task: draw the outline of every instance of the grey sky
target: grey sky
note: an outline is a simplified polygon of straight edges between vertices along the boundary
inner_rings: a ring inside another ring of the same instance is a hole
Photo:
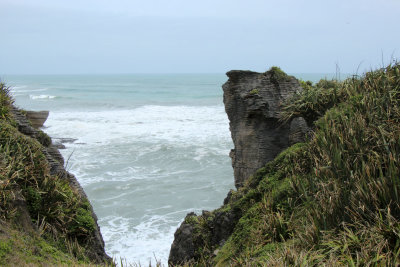
[[[391,56],[399,57],[400,39],[398,20],[400,13],[400,0],[369,1],[351,0],[272,1],[266,0],[204,0],[200,1],[178,0],[149,0],[145,1],[127,0],[68,0],[63,1],[49,0],[0,0],[0,27],[2,40],[0,44],[0,75],[12,74],[150,73],[218,72],[222,73],[232,69],[249,69],[257,71],[264,71],[273,65],[278,65],[288,72],[296,73],[315,72],[334,72],[337,62],[342,72],[355,72],[361,63],[360,71],[376,67],[389,62]]]

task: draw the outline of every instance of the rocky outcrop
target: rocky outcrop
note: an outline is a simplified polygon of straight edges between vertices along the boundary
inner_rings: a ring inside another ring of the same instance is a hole
[[[177,230],[174,235],[174,241],[171,247],[168,263],[172,266],[183,265],[191,262],[195,262],[207,255],[213,255],[218,252],[213,250],[214,247],[219,247],[223,245],[232,233],[236,224],[240,217],[241,213],[239,209],[228,209],[224,210],[218,210],[213,212],[203,211],[201,215],[197,216],[194,212],[187,214],[184,221]]]
[[[44,123],[47,119],[49,115],[49,111],[26,111],[26,116],[31,123],[33,128],[38,129],[43,126]]]
[[[269,161],[273,160],[281,151],[292,144],[303,140],[308,128],[303,118],[299,118],[287,124],[283,124],[279,121],[281,109],[281,104],[295,93],[303,89],[296,78],[287,75],[278,68],[274,67],[264,73],[260,73],[248,71],[231,71],[227,73],[229,80],[223,85],[225,109],[230,122],[230,128],[233,141],[234,147],[230,154],[234,171],[235,185],[238,188],[258,169],[263,166]]]
[[[300,117],[284,124],[279,120],[283,102],[302,89],[297,79],[287,75],[278,68],[274,67],[264,73],[259,73],[248,71],[231,71],[227,73],[229,80],[223,85],[225,109],[230,121],[230,129],[235,148],[230,153],[234,170],[235,185],[239,190],[247,179],[268,162],[274,159],[278,154],[291,145],[304,140],[309,129],[305,120]],[[231,190],[220,209],[210,212],[204,211],[201,215],[197,216],[193,213],[188,214],[183,222],[176,232],[169,256],[169,264],[174,265],[184,264],[192,262],[203,262],[206,266],[232,234],[243,212],[243,203],[235,202],[235,196],[241,190],[235,191]]]
[[[53,145],[50,137],[42,131],[33,127],[34,123],[29,118],[33,118],[25,115],[26,112],[12,106],[11,112],[17,125],[18,131],[25,135],[35,139],[42,144],[42,151],[49,165],[50,173],[51,175],[55,175],[62,179],[66,179],[73,190],[79,193],[81,199],[87,200],[87,196],[74,175],[71,174],[64,169],[64,160],[61,154],[55,146]],[[90,251],[87,251],[87,254],[92,261],[99,263],[110,262],[111,258],[105,253],[104,243],[97,221],[97,217],[90,206],[91,215],[94,220],[95,224],[94,228],[88,241],[90,245]],[[21,210],[26,210],[23,197],[16,198],[17,207],[21,207]],[[25,217],[29,216],[27,212],[22,212],[23,222],[31,221],[25,218]],[[35,124],[39,127],[43,126],[44,121],[40,121]],[[24,223],[23,227],[27,228],[28,223]],[[44,119],[44,115],[40,118]],[[39,113],[43,115],[40,111]],[[46,117],[48,116],[48,111]]]
[[[190,223],[190,218],[192,217],[197,219],[196,214],[192,212],[192,213],[187,214],[184,221],[177,230],[174,235],[174,241],[171,247],[169,258],[169,264],[174,265],[182,264],[188,262],[196,257],[196,253],[195,238],[194,234],[195,230],[195,225]]]

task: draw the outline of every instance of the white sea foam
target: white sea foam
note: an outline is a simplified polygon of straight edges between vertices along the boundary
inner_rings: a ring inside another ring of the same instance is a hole
[[[140,263],[147,266],[150,261],[155,263],[155,259],[161,260],[165,267],[166,266],[170,247],[173,240],[173,235],[178,225],[165,227],[160,230],[160,226],[169,224],[164,216],[152,216],[148,218],[142,218],[142,221],[138,224],[126,218],[111,216],[101,219],[102,228],[101,228],[104,238],[109,242],[106,242],[106,250],[112,257],[117,259],[122,258],[131,263]],[[134,249],[135,253],[131,253]]]
[[[30,99],[34,100],[39,99],[52,99],[56,98],[56,96],[48,95],[29,95]]]
[[[25,85],[20,85],[22,86],[12,86],[11,89],[11,93],[13,97],[26,96],[28,96],[29,94],[30,99],[37,99],[38,95],[32,95],[32,93],[34,93],[46,91],[49,89],[47,88],[31,88]],[[43,95],[39,95],[39,99],[41,96]],[[44,96],[43,98],[45,98]]]
[[[173,234],[186,213],[194,210],[215,207],[213,203],[220,203],[231,183],[229,158],[230,138],[228,120],[222,105],[216,106],[163,106],[147,105],[135,109],[125,110],[111,110],[91,112],[51,112],[45,130],[53,137],[66,137],[79,139],[73,143],[66,143],[67,149],[61,151],[66,159],[73,153],[69,164],[70,170],[76,175],[90,198],[96,199],[95,208],[108,253],[117,258],[121,257],[129,261],[147,265],[150,260],[154,263],[154,256],[166,265],[171,244],[173,240]],[[216,172],[220,169],[226,171],[227,183],[220,195],[207,196],[214,191],[219,192],[222,181],[215,182]]]
[[[122,143],[130,142],[136,139],[153,143],[161,140],[174,143],[178,142],[182,144],[186,143],[193,144],[193,142],[206,142],[211,139],[216,140],[230,138],[227,118],[222,106],[197,107],[185,106],[145,106],[130,110],[115,110],[92,112],[56,112],[50,113],[49,120],[44,124],[48,127],[47,131],[53,136],[77,138],[81,142],[86,144],[115,142],[117,139]]]

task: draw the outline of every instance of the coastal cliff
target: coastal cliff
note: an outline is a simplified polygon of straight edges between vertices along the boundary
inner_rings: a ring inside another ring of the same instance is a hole
[[[101,235],[96,216],[85,193],[76,178],[64,169],[64,160],[57,148],[53,145],[50,137],[39,129],[47,118],[49,112],[29,112],[18,109],[12,103],[12,99],[9,95],[9,90],[4,84],[0,84],[1,119],[0,124],[1,131],[0,136],[0,257],[0,265],[39,264],[45,262],[56,265],[61,264],[95,263],[96,264],[111,263],[111,258],[104,252],[104,242]]]
[[[277,67],[272,67],[269,71],[262,73],[235,70],[227,72],[228,80],[222,87],[224,94],[223,100],[230,124],[230,129],[234,147],[230,153],[234,174],[235,188],[241,188],[249,178],[268,162],[274,159],[278,154],[291,145],[303,141],[309,129],[305,120],[301,117],[294,118],[283,124],[280,120],[283,104],[296,94],[300,93],[303,89],[296,78],[288,75]],[[232,233],[242,214],[239,207],[227,210],[223,208],[212,213],[205,211],[199,218],[193,213],[187,215],[185,220],[175,234],[175,240],[171,247],[169,261],[172,265],[199,258],[198,246],[208,246],[213,248],[223,245]],[[190,222],[198,222],[198,220],[204,221],[208,224],[207,242],[197,235],[197,230]],[[223,203],[228,204],[235,192],[231,191]]]
[[[201,215],[189,213],[176,231],[169,258],[170,265],[221,266],[336,266],[341,265],[364,266],[395,266],[399,264],[400,238],[399,230],[400,220],[400,184],[397,179],[400,175],[400,65],[396,63],[375,71],[371,71],[360,77],[354,76],[344,81],[334,81],[322,80],[315,84],[284,76],[284,91],[279,83],[270,85],[272,73],[261,74],[245,71],[228,72],[229,81],[224,85],[224,101],[229,118],[235,149],[231,154],[238,189],[230,191],[221,208],[212,211],[203,211]],[[272,134],[271,140],[277,140],[281,148],[271,149],[264,144],[268,138],[261,133]],[[264,155],[277,153],[271,161]],[[277,90],[277,95],[267,94],[268,90]],[[248,146],[257,151],[246,151]],[[275,103],[267,102],[274,99],[279,101]],[[259,160],[260,155],[265,159]]]
[[[264,73],[260,73],[248,71],[231,71],[227,73],[228,81],[223,85],[225,109],[230,122],[230,127],[234,148],[230,154],[234,171],[234,177],[236,188],[242,186],[246,179],[253,175],[257,170],[276,157],[282,150],[295,143],[303,141],[307,126],[303,118],[298,118],[292,123],[283,124],[279,121],[282,104],[295,93],[301,92],[302,88],[298,80],[292,76],[287,75],[277,67],[273,67],[268,71]]]

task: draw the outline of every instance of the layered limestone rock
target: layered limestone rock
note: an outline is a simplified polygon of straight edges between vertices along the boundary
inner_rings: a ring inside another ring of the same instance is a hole
[[[49,115],[49,111],[26,111],[26,116],[31,123],[33,128],[38,129],[43,126],[44,123],[47,119]]]
[[[237,188],[258,169],[263,166],[269,161],[273,160],[280,152],[292,144],[301,141],[308,129],[304,119],[299,118],[288,124],[283,124],[279,121],[281,109],[281,104],[295,93],[303,90],[297,79],[292,76],[288,76],[278,68],[274,67],[264,73],[260,73],[248,71],[239,71],[235,70],[227,73],[229,80],[223,85],[225,109],[230,122],[230,128],[233,141],[234,147],[230,154],[234,171],[235,184]]]
[[[31,118],[24,113],[33,114],[29,112],[24,112],[13,106],[11,112],[17,124],[18,130],[20,132],[39,141],[42,145],[42,151],[48,161],[50,168],[50,175],[56,175],[62,179],[66,179],[71,187],[73,189],[79,193],[82,199],[87,199],[87,196],[74,175],[65,170],[64,165],[64,160],[58,149],[52,144],[52,140],[48,135],[32,126],[42,127],[45,121],[44,117],[48,117],[48,111],[46,116],[42,115],[46,112],[39,112],[41,115],[35,116],[41,118],[39,123],[35,118],[31,122]],[[92,261],[100,263],[110,262],[111,258],[105,253],[104,243],[97,221],[97,217],[92,208],[91,209],[91,215],[95,223],[94,229],[90,237],[90,251],[88,251],[88,255]],[[24,198],[22,197],[16,199],[18,207],[22,207],[21,211],[26,210],[20,214],[26,217],[23,221],[30,222],[24,224],[30,224],[31,221],[25,207],[26,206]],[[24,229],[30,229],[27,225]]]

